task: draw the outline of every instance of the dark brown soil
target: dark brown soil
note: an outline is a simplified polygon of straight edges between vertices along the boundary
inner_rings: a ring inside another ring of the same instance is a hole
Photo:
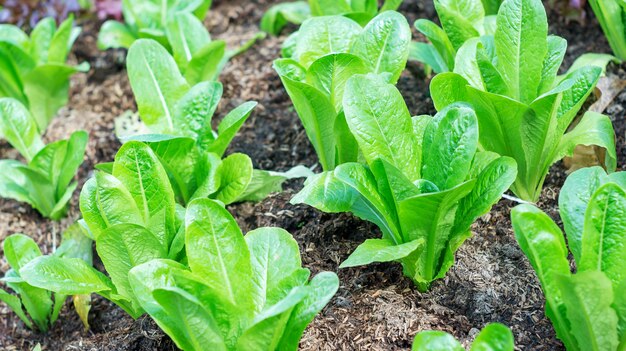
[[[435,283],[429,293],[419,293],[408,279],[404,278],[399,264],[375,264],[366,267],[338,270],[339,264],[366,238],[378,237],[380,233],[375,226],[348,215],[329,215],[308,207],[290,205],[289,200],[302,186],[302,181],[290,181],[283,194],[276,194],[257,204],[248,203],[231,206],[231,210],[245,231],[261,226],[280,226],[291,232],[300,244],[304,265],[316,273],[323,270],[338,271],[341,282],[340,290],[327,307],[308,328],[301,342],[302,350],[408,350],[417,331],[432,329],[448,331],[466,343],[488,322],[501,322],[513,328],[518,350],[559,350],[563,348],[543,312],[543,296],[534,273],[514,239],[508,214],[515,203],[503,200],[473,226],[474,236],[456,253],[457,262],[446,278]],[[230,63],[220,78],[224,85],[224,97],[218,111],[219,117],[246,100],[257,100],[259,105],[231,146],[229,152],[246,152],[260,169],[285,170],[300,164],[315,167],[317,159],[286,93],[270,64],[278,56],[284,35],[278,38],[268,37]],[[84,32],[74,50],[74,61],[89,61],[93,69],[87,74],[74,77],[69,105],[61,110],[46,134],[47,141],[67,137],[71,131],[82,129],[89,130],[90,138],[86,159],[78,175],[80,186],[90,175],[94,164],[112,160],[119,145],[112,131],[114,118],[124,111],[135,107],[124,68],[124,51],[98,52],[94,43],[99,23],[89,20],[83,24]],[[60,320],[47,335],[30,332],[4,305],[0,305],[0,350],[29,350],[38,342],[47,350],[176,350],[171,340],[146,316],[134,321],[122,311],[104,299],[94,296],[90,317],[91,331],[85,332],[69,301],[63,310]],[[45,253],[51,252],[62,231],[80,216],[77,191],[72,201],[68,217],[59,222],[46,220],[28,206],[14,201],[0,199],[0,240],[13,233],[22,232],[34,238]],[[230,47],[238,46],[258,32],[258,22],[271,1],[217,0],[206,22],[214,38],[225,39]],[[570,43],[566,64],[585,51],[608,52],[609,48],[595,20],[591,19],[584,24],[573,22],[567,23],[556,14],[551,14],[551,32],[565,37]],[[433,114],[434,110],[428,91],[429,82],[418,63],[410,63],[398,84],[413,114]],[[558,220],[556,198],[566,175],[560,162],[554,166],[548,178],[539,206]],[[624,118],[625,91],[606,109],[616,128],[619,166],[626,162],[626,124]],[[419,17],[435,18],[431,1],[406,0],[401,10],[412,22]],[[17,154],[5,143],[0,141],[0,158],[14,158]],[[625,77],[623,67],[612,65],[608,73]],[[0,270],[6,273],[7,263],[2,259]]]

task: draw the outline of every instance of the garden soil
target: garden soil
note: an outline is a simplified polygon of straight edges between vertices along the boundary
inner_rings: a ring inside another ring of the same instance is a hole
[[[410,280],[404,277],[400,264],[388,263],[338,270],[339,265],[364,239],[380,237],[380,231],[373,225],[346,214],[325,214],[306,206],[289,204],[290,197],[302,188],[302,180],[286,183],[284,193],[273,195],[261,202],[232,205],[229,209],[245,232],[260,226],[279,226],[292,233],[300,245],[303,264],[315,274],[325,270],[338,272],[341,283],[337,294],[306,330],[301,342],[301,350],[408,350],[417,331],[433,329],[450,332],[467,345],[486,323],[499,322],[512,327],[518,350],[563,350],[544,312],[544,299],[534,272],[516,243],[509,218],[514,202],[504,199],[473,225],[473,236],[457,251],[455,264],[445,279],[436,281],[428,293],[419,293]],[[289,27],[281,37],[267,37],[230,62],[220,78],[224,85],[224,97],[218,109],[216,121],[242,102],[253,100],[260,102],[228,151],[248,153],[258,168],[283,171],[301,164],[320,171],[316,156],[278,76],[272,69],[272,61],[279,57],[281,44],[293,27]],[[136,109],[124,66],[124,50],[98,51],[96,45],[98,22],[88,18],[82,22],[83,32],[76,45],[71,59],[75,62],[88,61],[92,68],[89,73],[73,77],[69,104],[59,112],[45,135],[46,142],[68,137],[73,130],[86,129],[90,135],[86,159],[77,176],[79,187],[92,175],[95,163],[112,161],[120,144],[114,135],[114,118],[127,110]],[[0,306],[0,350],[29,350],[39,342],[45,350],[177,350],[172,341],[146,315],[134,321],[114,304],[94,295],[89,320],[91,328],[85,331],[69,299],[52,331],[45,335],[31,331],[4,305]],[[72,199],[68,217],[58,222],[46,220],[27,205],[0,198],[0,240],[20,231],[35,239],[44,253],[50,253],[59,242],[61,233],[80,216],[77,191]],[[255,35],[262,15],[272,1],[223,0],[215,2],[206,23],[214,38],[225,40],[229,47],[236,47]],[[556,14],[550,14],[551,33],[565,37],[570,44],[565,65],[584,52],[609,52],[609,47],[592,15],[585,21],[567,21]],[[398,84],[413,115],[435,113],[428,91],[429,80],[420,64],[409,63]],[[563,163],[559,162],[550,170],[539,206],[558,221],[557,197],[566,175]],[[611,116],[617,133],[618,165],[626,165],[625,116],[626,91],[622,91],[605,112]],[[431,0],[409,0],[399,9],[411,20],[436,17]],[[0,141],[0,158],[18,158],[8,144]],[[623,67],[612,64],[607,71],[609,76],[625,77]],[[5,273],[9,266],[2,260],[0,270]],[[96,267],[103,268],[96,258]]]

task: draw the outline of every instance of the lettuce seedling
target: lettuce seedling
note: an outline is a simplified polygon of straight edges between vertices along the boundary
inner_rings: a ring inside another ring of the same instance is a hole
[[[307,20],[298,31],[297,41],[291,58],[275,60],[274,65],[291,99],[324,170],[328,171],[345,162],[356,162],[358,158],[358,146],[347,125],[342,106],[342,101],[346,83],[350,77],[359,74],[374,73],[382,75],[391,83],[396,83],[407,62],[411,32],[405,17],[394,11],[387,11],[376,17],[364,28],[351,19],[340,16],[317,17]]]
[[[186,265],[166,259],[169,246],[143,226],[134,225],[115,225],[96,236],[96,247],[111,279],[79,260],[50,257],[36,258],[20,270],[24,280],[35,286],[44,287],[62,294],[83,294],[95,292],[119,305],[136,319],[146,310],[161,328],[184,350],[271,350],[278,349],[295,350],[306,326],[326,304],[338,289],[338,277],[333,273],[320,273],[308,283],[309,271],[301,267],[297,243],[283,230],[276,228],[262,228],[251,232],[244,238],[233,217],[217,202],[207,199],[197,199],[190,204],[184,218],[182,242],[186,249]]]
[[[81,31],[79,27],[73,27],[73,17],[68,18],[57,29],[55,20],[50,17],[42,19],[33,30],[30,37],[16,26],[5,24],[0,24],[0,97],[10,97],[18,100],[28,108],[35,119],[39,133],[43,134],[46,128],[59,109],[67,103],[70,78],[74,73],[87,71],[90,66],[86,63],[76,66],[70,66],[65,63],[72,46]]]
[[[341,15],[353,19],[362,25],[366,25],[370,21],[379,14],[385,11],[395,11],[402,4],[403,0],[386,0],[379,9],[377,0],[308,0],[275,4],[266,12],[261,20],[260,26],[262,30],[273,35],[278,35],[285,26],[289,23],[300,25],[306,20],[312,17],[329,16]]]
[[[5,258],[11,268],[0,281],[4,283],[18,295],[11,294],[0,288],[0,300],[6,303],[10,309],[14,311],[27,327],[32,329],[35,325],[39,331],[46,332],[58,318],[61,309],[66,299],[66,295],[53,293],[50,291],[33,286],[24,281],[20,273],[22,268],[31,261],[43,256],[37,244],[30,238],[22,234],[15,234],[6,238],[3,243]],[[78,231],[66,231],[63,236],[63,242],[55,252],[53,257],[71,257],[82,260],[90,266],[92,262],[92,253],[91,240]]]
[[[344,98],[344,107],[347,123],[357,142],[367,165],[359,163],[345,163],[335,169],[309,178],[303,190],[292,199],[292,204],[305,203],[326,212],[350,212],[377,225],[382,230],[382,239],[367,239],[340,267],[348,267],[378,262],[399,261],[403,266],[405,275],[411,278],[421,291],[426,291],[434,280],[444,277],[453,263],[455,252],[465,240],[471,236],[470,227],[477,218],[487,212],[515,180],[516,172],[515,162],[507,157],[500,157],[492,152],[478,152],[478,123],[474,111],[467,106],[459,104],[449,106],[434,117],[426,116],[411,117],[400,93],[393,85],[386,83],[378,76],[366,76],[358,75],[348,81]]]
[[[132,289],[141,305],[156,322],[175,342],[182,350],[297,350],[300,338],[306,327],[337,291],[339,283],[337,276],[331,272],[318,273],[309,283],[309,270],[302,267],[297,243],[289,233],[279,228],[259,228],[243,236],[233,217],[219,204],[209,199],[200,199],[191,203],[186,214],[186,245],[188,268],[171,260],[154,260],[133,268],[129,273]]]
[[[626,216],[626,172],[621,172],[608,175],[599,167],[581,169],[571,174],[566,181],[559,196],[560,214],[564,224],[568,244],[576,265],[576,273],[571,274],[567,248],[561,231],[548,215],[531,205],[520,205],[513,209],[511,216],[516,238],[536,272],[546,299],[546,315],[550,318],[558,338],[562,340],[568,350],[623,350],[626,346],[626,275]]]
[[[32,261],[29,268],[22,268],[22,276],[29,284],[65,295],[79,295],[97,293],[115,303],[136,319],[144,312],[133,295],[128,280],[128,271],[133,267],[157,258],[178,258],[184,246],[184,229],[181,230],[184,209],[175,204],[174,195],[167,173],[150,147],[137,141],[131,141],[121,146],[111,167],[111,174],[100,171],[85,183],[80,196],[80,206],[84,222],[95,242],[97,252],[109,275],[109,278],[81,260],[55,257],[42,257]]]
[[[468,40],[459,50],[456,57],[455,72],[436,75],[431,84],[431,95],[438,111],[458,101],[467,102],[475,109],[479,122],[482,149],[514,158],[518,165],[518,176],[511,189],[522,200],[537,201],[541,192],[543,183],[551,165],[567,155],[571,155],[576,145],[596,145],[607,149],[605,163],[608,170],[613,171],[616,166],[616,159],[613,128],[609,117],[593,112],[587,112],[573,129],[568,132],[570,125],[600,78],[602,68],[595,66],[583,66],[570,71],[563,76],[556,76],[565,54],[567,42],[558,36],[548,36],[548,27],[545,10],[540,0],[505,0],[497,17],[497,28],[494,36],[485,36]]]
[[[429,66],[437,73],[454,71],[456,52],[470,39],[479,37],[483,35],[493,35],[496,27],[496,15],[499,5],[498,1],[488,0],[435,0],[434,5],[441,23],[441,27],[428,19],[418,19],[414,24],[415,28],[429,40],[430,44],[419,42],[411,43],[410,59],[416,60]]]
[[[127,63],[130,82],[136,99],[141,120],[150,134],[130,136],[124,139],[145,142],[149,144],[167,171],[179,203],[184,205],[196,198],[209,196],[226,204],[249,199],[263,199],[271,191],[281,190],[281,183],[290,178],[308,176],[311,172],[301,167],[295,168],[285,174],[281,174],[252,169],[252,160],[244,154],[235,154],[221,160],[231,141],[256,106],[257,102],[247,102],[234,109],[223,118],[215,132],[212,128],[212,118],[222,96],[222,83],[203,81],[192,87],[179,71],[173,58],[161,45],[151,40],[141,39],[134,43],[129,51]]]
[[[68,203],[77,185],[73,180],[75,174],[82,163],[89,134],[83,131],[74,132],[68,140],[61,140],[45,145],[40,137],[36,121],[26,108],[17,100],[10,98],[0,98],[0,133],[22,156],[26,160],[26,164],[16,160],[5,159],[0,161],[0,196],[28,203],[44,216],[54,220],[58,220],[65,215]]]
[[[504,325],[497,323],[491,323],[484,327],[476,337],[473,342],[469,350],[474,351],[490,350],[491,351],[514,351],[514,340],[513,335],[510,329]],[[417,334],[413,342],[412,351],[465,351],[465,348],[451,335],[447,333],[439,331],[425,331]]]
[[[240,47],[234,50],[226,50],[226,43],[221,40],[213,40],[202,22],[211,1],[197,1],[193,4],[186,4],[182,1],[170,3],[165,8],[150,1],[142,0],[140,1],[127,1],[123,3],[126,25],[113,20],[105,22],[101,29],[98,40],[99,48],[103,50],[111,48],[130,48],[138,39],[152,39],[164,46],[174,57],[180,71],[184,73],[189,83],[194,84],[204,81],[213,81],[217,79],[223,68],[231,58],[244,52],[248,49],[258,40],[264,37],[265,33],[259,33]]]
[[[622,0],[588,0],[604,32],[615,55],[622,60],[626,60],[626,3]]]
[[[106,21],[101,27],[97,44],[102,51],[111,48],[129,48],[134,41],[143,38],[156,40],[171,50],[170,42],[169,31],[177,20],[178,15],[190,15],[201,24],[209,10],[212,0],[201,0],[197,1],[177,0],[162,2],[157,2],[149,0],[122,0],[122,12],[125,23],[112,20]],[[197,26],[194,22],[191,27],[185,27],[186,30],[193,30],[190,34],[199,35],[195,30]],[[185,18],[185,26],[190,23]],[[183,41],[177,44],[184,44]]]

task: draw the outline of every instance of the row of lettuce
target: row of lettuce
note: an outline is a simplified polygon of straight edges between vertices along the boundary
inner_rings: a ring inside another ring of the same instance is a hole
[[[509,190],[524,201],[538,201],[549,167],[582,144],[606,149],[605,171],[599,167],[580,170],[568,177],[560,196],[561,215],[578,272],[571,274],[565,241],[557,225],[535,207],[524,203],[513,210],[512,220],[518,242],[536,271],[546,297],[546,313],[568,350],[625,350],[626,346],[625,244],[620,214],[626,210],[626,182],[616,168],[614,133],[609,117],[588,111],[576,119],[612,56],[582,56],[563,76],[558,73],[568,45],[564,39],[548,34],[547,16],[540,0],[451,0],[434,2],[443,27],[422,19],[414,24],[432,43],[412,43],[409,23],[396,10],[401,1],[388,1],[380,8],[368,1],[354,1],[332,14],[333,5],[318,1],[282,5],[267,12],[261,27],[276,32],[289,20],[303,25],[284,42],[282,56],[274,64],[318,156],[324,173],[313,175],[303,166],[284,173],[254,170],[249,156],[237,153],[224,157],[227,147],[255,107],[255,102],[244,103],[227,114],[214,132],[210,123],[222,95],[222,85],[214,81],[229,59],[253,43],[229,52],[222,41],[212,41],[202,22],[211,1],[188,3],[181,0],[164,9],[142,1],[124,3],[125,23],[106,22],[98,39],[102,48],[128,47],[127,71],[141,120],[138,132],[125,135],[114,162],[96,165],[96,174],[85,183],[80,194],[81,220],[70,229],[59,249],[52,255],[42,255],[33,239],[17,234],[5,239],[4,252],[12,269],[2,279],[18,296],[0,290],[0,296],[28,326],[45,332],[57,318],[66,297],[72,295],[80,315],[85,315],[89,295],[96,292],[136,318],[147,312],[183,350],[295,350],[305,328],[336,292],[340,283],[335,273],[321,272],[309,281],[310,272],[301,266],[299,248],[289,233],[279,228],[261,228],[244,235],[224,206],[237,201],[257,201],[278,190],[288,177],[308,177],[304,188],[291,200],[331,213],[350,212],[379,226],[383,238],[366,240],[340,266],[347,267],[397,260],[420,291],[426,291],[452,267],[456,250],[471,236],[471,225]],[[45,145],[41,137],[51,119],[67,101],[70,74],[87,68],[66,66],[66,57],[79,32],[69,19],[57,28],[53,21],[41,21],[29,37],[16,27],[1,26],[0,75],[7,78],[0,86],[0,134],[28,161],[0,160],[0,195],[29,203],[43,215],[55,219],[63,217],[76,186],[73,177],[82,162],[89,135],[81,130],[67,139]],[[431,95],[438,112],[435,116],[412,116],[396,86],[409,57],[418,58],[438,73],[431,82]],[[513,350],[513,333],[503,325],[490,324],[476,338],[473,349]],[[415,336],[414,350],[457,350],[463,347],[447,333],[423,332]],[[92,240],[108,276],[91,267]],[[288,6],[297,7],[300,18],[288,15]]]

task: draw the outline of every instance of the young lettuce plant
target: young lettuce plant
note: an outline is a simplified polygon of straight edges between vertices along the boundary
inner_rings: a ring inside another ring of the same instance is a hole
[[[615,55],[622,60],[626,60],[626,3],[622,0],[588,0],[604,32]]]
[[[103,274],[81,260],[55,257],[39,257],[21,270],[23,279],[32,285],[66,295],[73,295],[97,293],[115,303],[136,319],[144,313],[133,293],[128,280],[128,272],[133,267],[157,258],[179,258],[184,247],[183,208],[175,204],[174,195],[167,173],[150,147],[140,142],[132,141],[121,146],[111,167],[111,174],[101,171],[86,182],[81,193],[80,206],[84,221],[95,242],[97,251],[109,276]]]
[[[122,12],[125,23],[112,20],[106,21],[101,27],[97,44],[102,51],[111,48],[129,48],[137,39],[154,39],[166,47],[171,49],[168,32],[177,20],[177,16],[181,14],[189,14],[201,24],[204,20],[213,0],[200,0],[196,1],[180,0],[175,0],[164,2],[158,2],[150,0],[122,0]],[[194,29],[187,27],[182,27],[177,29]],[[190,25],[187,20],[185,26]]]
[[[259,39],[263,38],[266,34],[260,33],[236,50],[226,50],[226,43],[221,40],[213,40],[202,22],[205,14],[204,6],[209,6],[211,1],[205,1],[203,5],[198,9],[190,4],[178,3],[170,4],[171,8],[167,9],[158,6],[158,11],[167,11],[164,19],[158,13],[158,20],[151,18],[154,14],[148,11],[138,17],[146,16],[151,19],[144,18],[138,21],[140,29],[132,29],[131,23],[126,26],[113,20],[105,22],[101,29],[98,42],[100,49],[104,50],[110,48],[130,48],[134,42],[142,38],[155,40],[165,47],[174,57],[180,71],[184,73],[189,83],[193,85],[202,81],[213,81],[217,79],[223,68],[231,58],[247,50]],[[133,14],[143,9],[146,5],[155,6],[151,1],[140,0],[142,1],[125,1],[123,6],[130,10],[123,12]],[[195,5],[201,5],[196,0]],[[147,24],[148,28],[141,28]],[[190,11],[196,9],[195,13]]]
[[[26,160],[26,164],[19,161],[10,159],[0,160],[0,196],[28,203],[44,216],[54,220],[58,220],[65,215],[68,203],[77,185],[73,180],[75,174],[82,163],[89,134],[83,131],[74,132],[68,140],[61,140],[45,145],[40,137],[36,121],[22,103],[12,98],[0,98],[0,133],[22,156]]]
[[[457,52],[467,40],[485,35],[493,35],[496,27],[496,15],[499,5],[498,1],[488,0],[435,0],[434,5],[442,26],[440,27],[432,21],[425,19],[418,19],[414,24],[415,28],[429,39],[430,43],[412,42],[409,58],[426,64],[433,69],[436,73],[449,72],[454,70]],[[491,8],[496,6],[495,11]]]
[[[71,16],[57,28],[54,19],[50,17],[42,19],[33,30],[30,37],[16,26],[0,23],[0,97],[10,97],[18,100],[28,108],[35,119],[39,133],[43,134],[46,128],[59,109],[67,103],[70,78],[74,73],[88,71],[89,65],[85,63],[78,66],[70,66],[65,63],[70,50],[81,30],[77,27],[73,27],[73,17]]]
[[[536,272],[546,298],[546,315],[550,318],[557,335],[563,342],[568,351],[583,350],[624,350],[626,346],[626,275],[626,221],[624,215],[626,211],[626,172],[621,172],[608,175],[599,167],[581,169],[571,174],[566,181],[559,196],[560,214],[563,221],[568,243],[576,264],[576,273],[571,274],[567,248],[561,231],[548,215],[531,205],[520,205],[513,209],[511,217],[517,240]]]
[[[480,351],[484,350],[497,351],[514,351],[514,340],[513,335],[510,329],[504,325],[497,323],[492,323],[485,326],[475,338],[470,348],[470,351]],[[465,348],[451,335],[447,333],[439,331],[426,331],[416,334],[411,351],[465,351]]]
[[[315,17],[341,15],[352,19],[363,25],[365,25],[379,14],[385,11],[395,11],[402,4],[403,0],[386,0],[379,10],[377,0],[310,0],[302,1],[280,3],[273,6],[264,14],[260,24],[261,30],[273,35],[278,35],[288,22],[299,25],[311,17]]]
[[[390,83],[396,83],[406,65],[410,41],[410,29],[405,17],[394,11],[386,11],[375,18],[364,28],[351,19],[340,16],[315,17],[304,22],[298,33],[298,37],[292,57],[276,60],[274,66],[290,96],[307,134],[317,154],[323,170],[328,171],[345,162],[356,162],[358,158],[358,146],[347,125],[343,110],[342,103],[346,83],[350,77],[360,74],[373,73],[382,75]]]
[[[608,170],[612,172],[616,168],[614,134],[610,119],[606,116],[588,111],[573,129],[568,132],[569,127],[598,81],[603,69],[596,66],[583,66],[569,72],[564,76],[556,76],[565,53],[567,44],[565,40],[556,36],[548,36],[548,27],[545,10],[540,0],[505,0],[497,17],[497,28],[494,36],[485,36],[468,40],[457,53],[454,71],[437,75],[431,83],[431,95],[438,110],[459,101],[469,103],[475,110],[478,117],[480,129],[480,144],[482,149],[515,159],[518,165],[518,176],[511,189],[522,200],[537,201],[541,192],[544,180],[551,165],[565,156],[571,155],[576,145],[596,145],[607,149],[605,164]]]
[[[247,102],[234,109],[223,118],[216,131],[212,129],[211,121],[223,93],[221,83],[204,81],[191,86],[177,68],[174,58],[158,43],[151,40],[141,39],[134,43],[129,51],[127,62],[129,77],[144,128],[153,134],[132,136],[124,139],[147,142],[151,146],[168,173],[178,200],[183,205],[198,197],[206,197],[213,194],[215,198],[227,204],[237,201],[263,198],[273,191],[281,190],[281,185],[285,180],[296,177],[308,176],[311,172],[303,167],[297,167],[286,173],[271,173],[267,171],[253,170],[251,158],[243,154],[235,154],[221,160],[228,146],[240,128],[250,115],[257,102]]]
[[[322,272],[309,281],[310,271],[302,267],[297,243],[290,234],[279,228],[260,228],[243,235],[233,217],[218,203],[208,199],[199,199],[191,203],[186,212],[186,246],[188,267],[170,260],[153,260],[133,268],[129,275],[132,289],[140,304],[182,350],[297,350],[300,338],[306,327],[337,291],[339,283],[337,276],[331,272]]]
[[[47,332],[57,319],[66,299],[66,295],[53,293],[50,291],[33,286],[23,280],[20,273],[22,268],[31,261],[43,256],[37,244],[30,238],[22,234],[15,234],[6,238],[3,243],[5,258],[11,268],[0,281],[4,283],[18,295],[13,295],[0,288],[0,301],[5,302],[10,309],[14,311],[27,327],[32,329],[36,326],[40,332]],[[64,234],[62,243],[52,256],[59,257],[71,257],[84,260],[88,265],[92,265],[92,253],[91,240],[78,231],[69,231]]]
[[[367,239],[340,267],[348,267],[378,262],[399,261],[403,266],[405,275],[411,278],[421,291],[427,291],[434,280],[444,277],[453,263],[455,252],[465,240],[471,236],[470,226],[480,216],[487,212],[515,180],[516,172],[515,162],[507,157],[502,157],[490,152],[478,152],[478,123],[474,111],[467,106],[459,104],[449,106],[434,117],[426,116],[411,117],[400,93],[394,86],[381,80],[380,76],[366,76],[358,75],[348,81],[344,98],[344,107],[347,123],[357,142],[367,164],[347,163],[308,179],[303,190],[292,199],[292,204],[305,203],[328,213],[349,212],[378,225],[382,232],[382,239]]]

